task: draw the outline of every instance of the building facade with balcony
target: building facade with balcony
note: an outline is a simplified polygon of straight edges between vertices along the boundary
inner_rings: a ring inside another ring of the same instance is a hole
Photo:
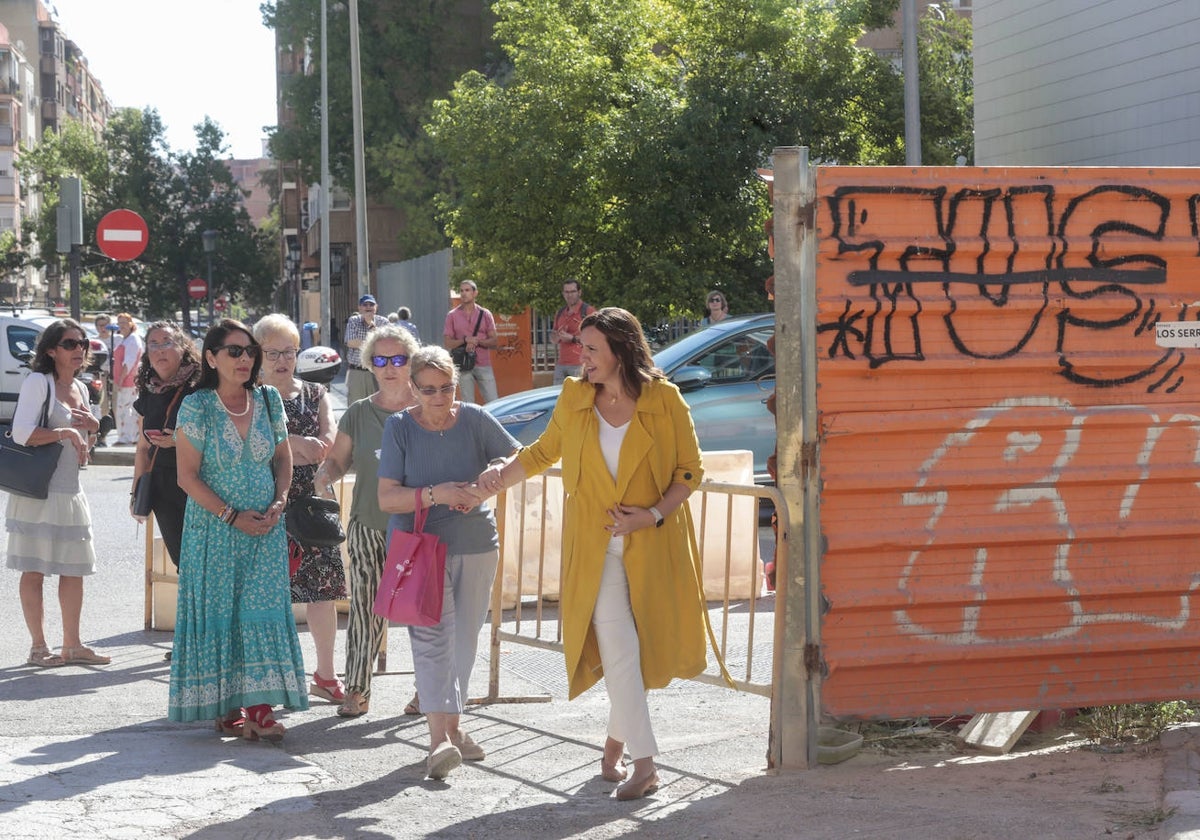
[[[89,70],[88,63],[79,45],[65,35],[62,27],[42,0],[0,0],[0,25],[6,36],[0,47],[0,237],[8,229],[20,236],[22,220],[40,213],[40,195],[35,185],[22,184],[15,167],[21,149],[36,145],[46,131],[58,131],[68,119],[87,127],[99,139],[113,110],[98,79]],[[47,303],[62,298],[62,272],[53,265],[40,272],[30,269],[21,278],[0,278],[0,300]]]

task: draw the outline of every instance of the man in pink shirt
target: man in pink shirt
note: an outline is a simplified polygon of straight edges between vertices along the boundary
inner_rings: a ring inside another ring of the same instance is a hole
[[[449,351],[462,346],[476,354],[475,367],[469,371],[461,371],[459,380],[464,401],[483,404],[497,398],[498,394],[494,372],[491,363],[490,349],[498,345],[494,316],[491,312],[475,303],[478,292],[476,284],[468,279],[460,283],[460,305],[447,312],[444,329],[444,345]],[[476,385],[479,391],[479,400],[476,399]]]
[[[584,317],[593,309],[582,301],[580,283],[575,279],[567,279],[562,286],[562,294],[566,305],[559,310],[554,319],[550,338],[558,345],[557,361],[554,372],[553,384],[561,385],[567,376],[579,377],[581,372],[581,354],[580,325]]]

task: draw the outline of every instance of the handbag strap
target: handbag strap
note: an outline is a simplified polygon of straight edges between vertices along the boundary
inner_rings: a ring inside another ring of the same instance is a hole
[[[472,335],[473,336],[477,335],[479,329],[481,325],[483,314],[482,307],[478,315]]]
[[[422,504],[422,490],[425,488],[418,488],[414,491],[415,499],[413,533],[419,534],[423,532],[429,509]]]
[[[50,404],[54,389],[55,382],[51,374],[43,374],[47,389],[46,397],[43,406],[39,422],[39,427],[44,428],[48,428]]]
[[[164,423],[169,422],[172,409],[181,398],[183,391],[182,385],[177,388],[175,396],[169,404],[164,417]],[[147,472],[152,472],[159,448],[156,444],[151,446],[151,456]]]

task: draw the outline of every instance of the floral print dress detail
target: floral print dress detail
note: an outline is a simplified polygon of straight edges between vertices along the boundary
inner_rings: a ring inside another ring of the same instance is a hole
[[[306,674],[289,596],[286,537],[282,520],[264,536],[254,537],[226,524],[188,498],[181,554],[177,615],[168,704],[168,719],[175,721],[211,720],[243,707],[264,704],[300,709],[308,708]],[[287,437],[282,401],[276,389],[263,386],[251,392],[252,419],[244,440],[211,388],[199,390],[182,399],[176,432],[201,453],[200,476],[210,489],[238,510],[266,511],[274,497],[274,478],[271,463],[276,445]]]
[[[340,547],[304,547],[288,537],[289,567],[292,571],[291,594],[293,603],[309,603],[343,599],[347,597],[345,570]],[[319,403],[326,389],[317,383],[302,383],[300,392],[295,398],[283,400],[288,434],[313,438],[319,435]],[[298,498],[311,495],[314,491],[314,478],[318,465],[294,465],[288,500],[289,505]]]

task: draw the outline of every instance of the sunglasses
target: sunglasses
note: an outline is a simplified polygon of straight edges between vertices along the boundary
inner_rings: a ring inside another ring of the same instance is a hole
[[[448,384],[440,387],[430,386],[422,387],[414,386],[416,391],[427,397],[432,397],[439,394],[444,395],[452,395],[458,387],[454,384]]]
[[[265,357],[271,361],[277,361],[282,358],[289,361],[295,359],[298,351],[295,349],[289,349],[287,350],[269,350],[265,351]]]
[[[373,366],[377,368],[385,368],[389,363],[394,367],[402,367],[406,365],[409,357],[403,354],[391,355],[393,356],[377,355],[373,355],[371,359]]]
[[[234,345],[224,345],[214,348],[212,352],[215,354],[222,350],[227,351],[228,356],[233,359],[237,359],[248,353],[250,358],[257,358],[261,349],[258,345],[245,345],[247,346],[232,344]]]
[[[89,347],[89,343],[87,340],[69,339],[65,339],[60,341],[57,346],[66,350],[71,351],[78,349],[85,349]]]
[[[175,341],[169,341],[157,342],[150,342],[146,345],[149,351],[156,351],[169,350],[176,347]]]
[[[711,303],[715,302],[722,303],[724,302],[722,298],[718,297],[712,297],[708,299],[708,302]]]

